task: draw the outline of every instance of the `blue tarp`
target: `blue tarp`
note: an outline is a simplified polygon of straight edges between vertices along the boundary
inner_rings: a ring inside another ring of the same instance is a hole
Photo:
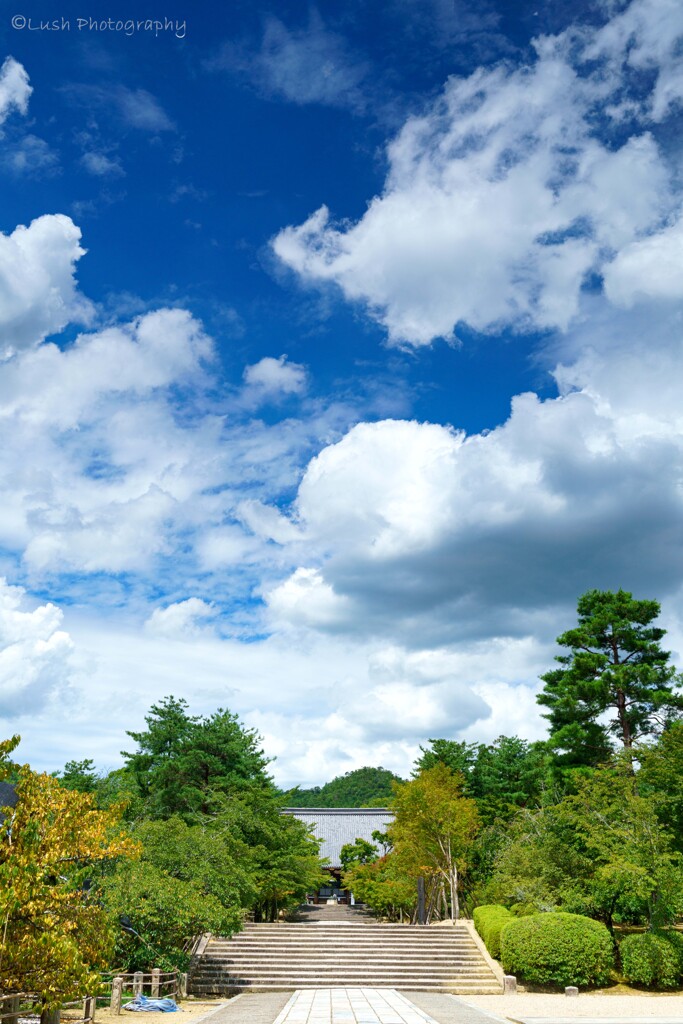
[[[169,998],[150,998],[143,995],[137,995],[132,1001],[124,1005],[122,1009],[136,1011],[174,1012],[178,1011],[178,1007],[174,1000]]]

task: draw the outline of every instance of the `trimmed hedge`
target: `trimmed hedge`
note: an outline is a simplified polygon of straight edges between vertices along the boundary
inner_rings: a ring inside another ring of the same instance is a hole
[[[475,909],[473,913],[474,926],[484,942],[489,953],[495,959],[500,959],[501,951],[501,931],[504,926],[515,919],[508,909],[501,905],[485,905]]]
[[[628,935],[619,945],[623,976],[629,983],[661,989],[678,988],[683,974],[683,937],[674,932],[646,933]]]
[[[501,937],[501,961],[505,971],[531,983],[581,986],[603,984],[609,981],[614,962],[613,942],[609,932],[604,925],[587,917],[565,913],[543,913],[513,920],[505,927]]]

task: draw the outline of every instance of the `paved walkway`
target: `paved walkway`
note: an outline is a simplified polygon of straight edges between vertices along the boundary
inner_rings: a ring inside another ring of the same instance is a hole
[[[417,993],[400,993],[393,989],[353,988],[323,988],[285,992],[243,994],[205,1018],[205,1024],[488,1024],[502,1019],[468,1006],[459,999],[445,994]]]

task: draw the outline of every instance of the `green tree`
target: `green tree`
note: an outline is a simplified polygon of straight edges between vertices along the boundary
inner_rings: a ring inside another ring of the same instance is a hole
[[[683,877],[670,833],[658,820],[654,803],[640,794],[628,760],[616,769],[601,769],[577,781],[576,790],[556,804],[521,813],[506,827],[506,838],[499,848],[490,879],[478,896],[482,902],[500,902],[508,906],[519,904],[537,911],[561,910],[598,918],[612,928],[616,915],[631,921],[648,921],[653,928],[674,918],[681,906]]]
[[[95,793],[97,789],[99,778],[92,759],[87,759],[79,761],[72,760],[67,762],[62,772],[56,774],[64,788],[80,792]]]
[[[530,744],[519,737],[500,736],[491,744],[478,746],[471,776],[471,795],[475,798],[483,823],[489,823],[498,818],[509,819],[521,807],[533,807],[539,803],[545,786],[548,756],[545,744],[539,743]]]
[[[659,603],[651,600],[634,600],[631,593],[590,590],[578,602],[579,626],[559,636],[556,641],[570,652],[555,658],[561,666],[542,675],[545,686],[537,700],[550,710],[545,716],[550,722],[550,745],[559,752],[559,762],[563,767],[594,766],[608,761],[612,752],[610,736],[615,736],[624,748],[630,749],[635,741],[659,730],[683,707],[683,698],[676,691],[679,684],[668,653],[659,646],[666,631],[652,625],[660,610]],[[613,718],[605,725],[602,718],[611,711]]]
[[[293,816],[281,814],[285,799],[270,788],[253,787],[221,798],[212,827],[228,833],[242,845],[244,862],[254,885],[254,896],[250,906],[257,921],[277,919],[279,911],[292,909],[304,901],[307,893],[324,883],[319,851],[320,844],[306,825]]]
[[[187,945],[196,935],[205,932],[226,935],[240,929],[244,911],[256,899],[256,883],[249,865],[249,850],[229,831],[204,824],[190,825],[177,816],[161,821],[143,821],[134,828],[135,839],[141,844],[141,859],[121,864],[115,874],[105,875],[99,886],[104,902],[114,917],[127,919],[134,933],[117,930],[116,963],[130,971],[156,966],[185,969],[188,963]]]
[[[461,777],[463,793],[467,795],[472,795],[472,780],[473,770],[477,759],[478,749],[477,744],[440,738],[429,738],[429,748],[420,746],[421,756],[415,761],[415,768],[412,774],[414,778],[423,771],[431,769],[438,764],[442,764]]]
[[[393,855],[386,855],[367,864],[354,863],[345,871],[342,880],[343,886],[353,892],[355,898],[369,907],[374,913],[391,921],[402,921],[405,916],[410,917],[414,910],[416,901],[416,880],[406,873]]]
[[[683,854],[683,722],[676,722],[665,730],[657,742],[639,747],[637,751],[637,758],[641,766],[638,775],[639,791],[651,797],[657,810],[660,821],[670,829],[676,849]]]
[[[444,763],[437,763],[431,768],[423,770],[415,779],[396,787],[392,808],[396,817],[387,830],[394,850],[389,856],[405,875],[416,882],[419,876],[426,876],[429,882],[429,905],[434,909],[439,902],[448,909],[452,920],[458,920],[462,878],[481,822],[474,800],[462,795],[463,784],[461,776],[454,775]]]
[[[357,837],[354,843],[343,844],[340,853],[340,858],[343,869],[347,870],[354,865],[370,863],[378,859],[378,847],[364,839]]]
[[[187,702],[168,696],[152,708],[146,719],[147,731],[127,733],[138,745],[138,750],[132,753],[123,752],[127,769],[134,777],[143,800],[147,817],[163,819],[177,814],[188,820],[214,812],[218,794],[243,789],[250,786],[272,788],[272,783],[265,770],[268,762],[259,746],[259,737],[254,730],[245,729],[234,714],[222,709],[204,718],[189,715]]]

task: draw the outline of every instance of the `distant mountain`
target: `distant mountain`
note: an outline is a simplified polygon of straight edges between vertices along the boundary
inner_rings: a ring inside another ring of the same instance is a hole
[[[295,788],[287,793],[288,806],[300,808],[307,807],[353,807],[384,806],[390,801],[393,795],[392,782],[401,783],[402,779],[390,771],[381,767],[363,767],[337,777],[321,787],[306,789]]]

